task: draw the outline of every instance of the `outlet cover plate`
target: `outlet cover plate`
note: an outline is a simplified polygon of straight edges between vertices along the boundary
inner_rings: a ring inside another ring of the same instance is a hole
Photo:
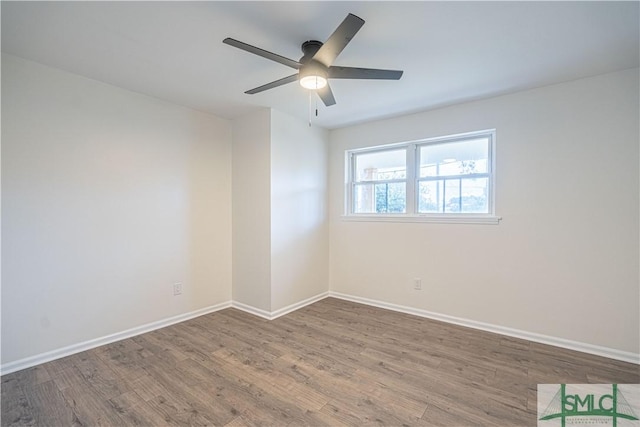
[[[174,296],[181,295],[182,293],[182,283],[180,282],[175,282],[173,286],[173,294]]]

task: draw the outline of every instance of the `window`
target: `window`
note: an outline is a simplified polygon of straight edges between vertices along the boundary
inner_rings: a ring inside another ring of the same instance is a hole
[[[495,130],[436,138],[380,147],[371,147],[347,152],[348,175],[346,205],[347,219],[391,219],[430,220],[464,222],[486,222],[497,223],[498,219],[494,216],[493,189],[494,174]]]

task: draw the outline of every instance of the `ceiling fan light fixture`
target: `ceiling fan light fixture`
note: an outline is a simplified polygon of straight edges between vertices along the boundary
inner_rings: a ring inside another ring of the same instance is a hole
[[[326,87],[327,83],[327,79],[320,75],[308,75],[300,78],[300,85],[304,88],[311,90],[318,90]]]
[[[318,90],[327,86],[327,76],[328,78],[327,68],[315,61],[311,61],[300,69],[299,78],[300,85],[304,88],[311,90]]]

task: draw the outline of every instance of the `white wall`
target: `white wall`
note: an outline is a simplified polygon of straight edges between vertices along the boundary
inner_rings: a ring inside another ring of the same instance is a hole
[[[327,181],[328,132],[322,128],[310,127],[303,121],[272,109],[271,121],[271,310],[275,311],[279,309],[326,292],[328,288],[329,257],[327,206],[328,202]]]
[[[231,299],[231,125],[228,121],[3,54],[2,65],[2,364],[227,301]],[[174,298],[171,285],[176,281],[184,282],[184,294]]]
[[[271,219],[271,186],[270,182],[271,166],[270,161],[271,153],[271,113],[268,108],[233,121],[233,232],[233,300],[261,310],[271,311],[271,233],[270,229]]]
[[[260,310],[260,314],[269,316],[272,312],[326,292],[328,288],[327,152],[328,132],[322,129],[311,127],[298,119],[271,109],[265,109],[233,121],[233,301]]]
[[[639,104],[638,69],[635,69],[417,114],[332,131],[330,135],[330,287],[332,291],[473,320],[639,354],[640,319],[639,240]],[[490,128],[497,128],[497,214],[504,219],[499,225],[477,225],[351,222],[342,221],[344,190],[344,153],[345,149],[446,135]],[[411,278],[422,277],[423,291],[412,291]]]

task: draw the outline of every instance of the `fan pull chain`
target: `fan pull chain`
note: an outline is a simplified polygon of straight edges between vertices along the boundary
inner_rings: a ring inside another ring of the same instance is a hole
[[[315,92],[316,91],[310,90],[308,90],[309,96],[309,100],[308,119],[309,127],[313,126],[312,125],[312,111],[314,108],[314,104],[312,98]],[[318,109],[318,101],[316,96],[315,101],[315,117],[318,117],[319,114]]]

